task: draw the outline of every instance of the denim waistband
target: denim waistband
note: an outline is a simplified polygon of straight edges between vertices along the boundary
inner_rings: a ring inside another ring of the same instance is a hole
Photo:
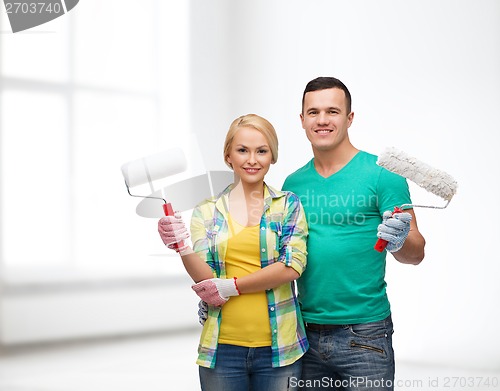
[[[317,324],[313,323],[305,322],[305,327],[310,330],[317,331],[332,330],[344,327],[346,325],[330,324]]]

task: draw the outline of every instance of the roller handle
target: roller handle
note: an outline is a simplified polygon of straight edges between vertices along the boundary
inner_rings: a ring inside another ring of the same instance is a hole
[[[374,249],[378,251],[378,252],[382,252],[386,247],[388,243],[386,240],[379,238],[376,243],[374,247]],[[398,207],[395,207],[393,212],[392,214],[398,213],[402,213],[403,211],[404,210]]]
[[[163,206],[163,208],[165,216],[174,216],[174,211],[172,207],[171,203],[164,203]],[[182,240],[181,242],[174,244],[173,249],[177,251],[179,248],[184,246],[184,242]]]
[[[163,209],[166,217],[167,216],[174,216],[174,212],[171,203],[166,203],[164,204],[163,205]]]

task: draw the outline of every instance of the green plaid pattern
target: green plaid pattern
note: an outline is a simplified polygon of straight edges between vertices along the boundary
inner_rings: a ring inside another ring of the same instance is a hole
[[[301,275],[306,266],[306,246],[308,231],[304,210],[297,196],[290,192],[279,191],[265,185],[264,190],[264,211],[260,224],[260,241],[261,267],[263,268],[275,262],[281,262],[297,271]],[[304,325],[295,292],[295,283],[291,282],[266,291],[272,339],[273,367],[285,366],[293,363],[303,355],[308,348]],[[212,268],[214,277],[226,278],[225,262],[224,261],[227,248],[227,243],[230,233],[228,229],[229,194],[233,186],[232,184],[218,196],[203,202],[194,209],[191,221],[191,235],[194,249]],[[209,306],[207,319],[203,328],[198,351],[197,365],[211,368],[215,366],[221,317],[221,307]]]

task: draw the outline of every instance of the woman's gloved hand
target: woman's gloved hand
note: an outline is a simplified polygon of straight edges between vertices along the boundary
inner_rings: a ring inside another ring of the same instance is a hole
[[[158,222],[158,231],[163,242],[168,248],[173,249],[183,255],[184,252],[189,249],[188,245],[184,243],[184,240],[188,239],[190,235],[181,217],[180,213],[176,212],[174,216],[166,216],[161,218]]]
[[[412,216],[409,212],[394,213],[390,211],[384,212],[382,217],[383,219],[382,223],[378,227],[378,231],[377,236],[382,239],[386,240],[388,243],[386,248],[390,253],[395,252],[401,249],[410,231],[410,221],[412,220]]]
[[[239,292],[236,283],[236,278],[227,279],[215,278],[204,280],[192,286],[192,288],[203,301],[210,305],[221,306],[227,302],[231,296],[238,296]]]

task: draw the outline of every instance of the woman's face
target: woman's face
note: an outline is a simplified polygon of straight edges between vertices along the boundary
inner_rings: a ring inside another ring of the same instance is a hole
[[[243,183],[247,183],[251,184],[263,182],[265,176],[269,169],[272,159],[272,154],[267,139],[262,133],[255,129],[250,127],[240,127],[234,137],[229,151],[229,155],[226,158],[227,162],[231,164],[234,171],[239,177]]]

